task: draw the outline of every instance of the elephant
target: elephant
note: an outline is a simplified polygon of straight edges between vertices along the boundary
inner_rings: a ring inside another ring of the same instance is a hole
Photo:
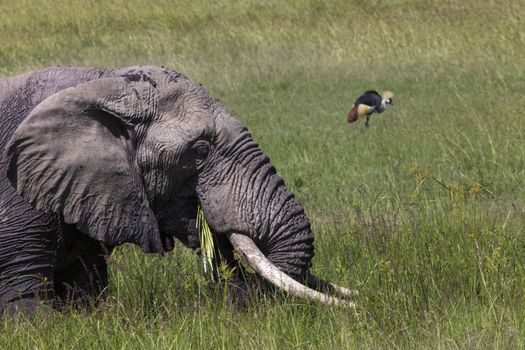
[[[114,247],[126,243],[138,245],[144,252],[162,254],[173,250],[175,238],[189,248],[198,249],[200,241],[195,222],[199,205],[222,255],[230,267],[238,263],[232,252],[237,251],[255,271],[259,279],[294,296],[334,305],[353,306],[353,291],[328,282],[310,273],[311,262],[314,255],[313,234],[304,210],[241,121],[203,87],[180,73],[163,67],[142,66],[114,69],[57,66],[43,69],[0,80],[0,309],[33,311],[41,301],[55,305],[58,300],[91,300],[105,293],[108,286],[107,258]]]

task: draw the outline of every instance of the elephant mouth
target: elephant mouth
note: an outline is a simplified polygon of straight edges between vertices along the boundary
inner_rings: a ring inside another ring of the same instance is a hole
[[[171,235],[167,235],[163,233],[161,233],[161,240],[164,251],[167,252],[172,251],[174,248],[174,237]]]
[[[297,281],[282,271],[265,256],[250,237],[237,233],[229,233],[227,236],[233,247],[237,252],[241,254],[256,272],[263,278],[278,288],[294,296],[330,305],[355,308],[355,303],[349,300],[357,295],[358,292],[341,287],[326,281],[312,274],[308,273],[304,279],[305,285]]]

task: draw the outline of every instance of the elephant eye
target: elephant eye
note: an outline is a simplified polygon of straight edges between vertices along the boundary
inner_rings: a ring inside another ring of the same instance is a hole
[[[197,141],[192,147],[198,160],[203,160],[208,156],[210,147],[208,142],[204,141],[200,140],[202,141]]]

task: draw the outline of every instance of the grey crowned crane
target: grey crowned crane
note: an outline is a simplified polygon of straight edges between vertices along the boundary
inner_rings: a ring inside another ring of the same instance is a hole
[[[393,104],[393,93],[390,91],[385,91],[381,97],[378,92],[374,90],[367,90],[360,96],[355,100],[351,108],[348,113],[347,118],[348,122],[351,123],[357,121],[361,117],[366,116],[366,121],[365,126],[368,127],[369,123],[370,116],[375,112],[380,113],[384,112],[387,104]]]

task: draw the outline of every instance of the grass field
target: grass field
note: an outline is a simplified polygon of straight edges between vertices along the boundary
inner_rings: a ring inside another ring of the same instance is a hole
[[[243,120],[309,214],[316,236],[315,273],[361,292],[356,312],[281,298],[260,298],[255,308],[237,309],[226,302],[220,287],[209,287],[193,253],[179,245],[168,257],[144,255],[132,246],[120,247],[111,258],[111,294],[107,303],[94,311],[62,313],[44,312],[33,321],[21,319],[0,323],[0,349],[103,349],[322,348],[525,348],[525,5],[524,1],[380,0],[289,1],[265,0],[214,1],[194,0],[157,1],[119,0],[107,1],[75,0],[59,5],[56,1],[3,0],[0,4],[0,77],[52,65],[122,67],[139,63],[170,66],[204,85]],[[346,125],[345,115],[354,98],[368,88],[395,91],[395,104],[384,114],[372,117],[369,129],[362,123]]]

